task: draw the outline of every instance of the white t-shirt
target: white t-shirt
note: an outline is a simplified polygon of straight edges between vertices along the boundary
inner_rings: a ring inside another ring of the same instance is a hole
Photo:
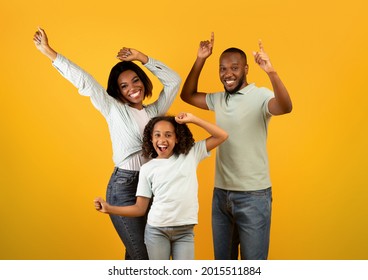
[[[196,143],[191,149],[188,155],[174,155],[167,159],[153,159],[141,167],[138,186],[136,195],[151,198],[153,195],[153,202],[148,215],[147,223],[152,226],[158,227],[177,226],[194,224],[198,224],[198,184],[196,171],[199,162],[203,159],[209,156],[206,147],[206,142],[203,140]]]

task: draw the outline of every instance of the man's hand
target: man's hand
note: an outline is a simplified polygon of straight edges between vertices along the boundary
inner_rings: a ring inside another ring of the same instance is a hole
[[[198,58],[203,58],[205,59],[209,57],[212,53],[213,48],[214,44],[214,34],[212,31],[210,42],[209,40],[203,41],[200,42],[200,45],[198,51]]]
[[[265,53],[262,42],[263,41],[259,40],[259,51],[257,52],[254,51],[253,54],[255,61],[266,73],[270,73],[275,71],[271,63],[269,56]]]

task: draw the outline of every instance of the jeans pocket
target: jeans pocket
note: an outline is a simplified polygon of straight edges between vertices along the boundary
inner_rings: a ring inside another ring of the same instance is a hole
[[[271,192],[271,188],[268,188],[266,189],[254,191],[247,191],[246,193],[252,196],[265,197],[266,197],[270,196]]]
[[[121,185],[131,185],[134,180],[134,177],[124,177],[120,178],[117,178],[115,182],[116,184]]]
[[[112,192],[112,196],[114,201],[114,205],[121,205],[121,206],[134,204],[136,200],[136,194],[138,181],[138,177],[136,176],[130,176],[125,174],[123,175],[117,176],[112,184],[111,188]]]

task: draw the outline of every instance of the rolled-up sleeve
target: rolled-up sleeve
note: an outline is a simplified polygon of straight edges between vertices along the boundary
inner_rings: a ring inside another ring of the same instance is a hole
[[[181,80],[180,76],[178,74],[163,63],[150,57],[148,61],[144,66],[155,75],[164,86],[160,93],[158,98],[155,102],[148,106],[149,111],[151,116],[162,115],[166,113],[174,101],[180,88]]]

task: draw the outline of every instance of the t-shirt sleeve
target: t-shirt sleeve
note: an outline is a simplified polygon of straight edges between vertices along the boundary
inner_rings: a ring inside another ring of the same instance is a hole
[[[209,110],[214,111],[214,107],[215,99],[214,101],[215,97],[215,94],[207,94],[206,97],[206,102],[209,109]]]
[[[195,143],[194,148],[193,146],[195,157],[198,164],[201,160],[202,160],[210,156],[210,152],[207,151],[206,144],[206,140],[202,140]]]
[[[150,198],[152,197],[152,190],[151,181],[149,177],[149,174],[147,166],[143,165],[142,165],[141,169],[140,169],[138,185],[137,189],[136,196],[140,196]]]
[[[264,102],[262,108],[264,115],[269,117],[273,115],[270,113],[268,105],[270,100],[273,98],[274,98],[274,94],[270,89],[266,88],[262,88],[262,96],[263,94]]]

